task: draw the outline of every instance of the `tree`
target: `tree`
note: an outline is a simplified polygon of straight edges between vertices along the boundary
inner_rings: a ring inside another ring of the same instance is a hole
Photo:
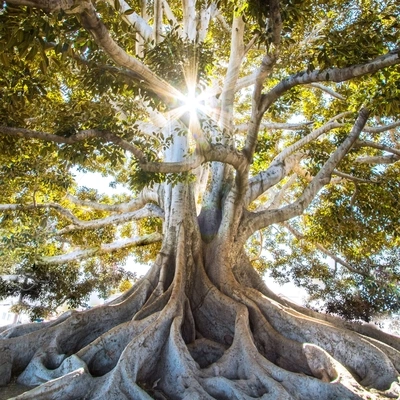
[[[11,0],[3,3],[0,17],[2,73],[1,133],[3,269],[36,287],[39,267],[44,282],[51,282],[52,271],[84,271],[93,277],[98,263],[115,266],[138,248],[142,257],[156,256],[149,273],[118,299],[109,304],[81,312],[67,312],[53,322],[8,327],[2,331],[0,374],[2,385],[18,374],[19,382],[37,387],[19,397],[25,399],[81,398],[268,399],[364,399],[394,397],[399,395],[400,340],[367,324],[354,323],[297,306],[271,292],[253,267],[262,261],[251,254],[259,233],[278,256],[294,248],[303,260],[311,260],[311,247],[335,260],[339,278],[315,256],[319,268],[299,268],[303,275],[325,276],[339,284],[346,274],[376,280],[379,271],[391,285],[399,279],[393,263],[385,265],[380,261],[398,245],[398,137],[400,94],[398,33],[399,7],[395,1],[346,2],[290,1],[142,1]],[[113,198],[78,188],[73,178],[74,168],[107,174],[131,189],[132,196]],[[297,243],[280,246],[283,229],[292,234]],[[358,234],[363,227],[371,229],[365,236]]]

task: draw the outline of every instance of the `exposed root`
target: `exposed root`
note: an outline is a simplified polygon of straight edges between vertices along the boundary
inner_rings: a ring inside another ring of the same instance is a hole
[[[86,392],[88,388],[92,387],[94,383],[93,379],[84,368],[79,368],[57,379],[52,380],[18,396],[14,399],[22,400],[35,399],[39,400],[44,399],[49,400],[56,399],[71,400],[79,398],[77,394]]]
[[[240,258],[232,270],[236,279],[240,284],[249,288],[254,289],[270,299],[287,308],[292,313],[303,317],[307,316],[317,320],[324,321],[343,329],[354,331],[370,339],[374,339],[381,343],[386,344],[392,348],[400,352],[400,337],[386,333],[380,330],[373,324],[364,323],[359,321],[354,322],[344,320],[338,317],[328,314],[322,314],[292,302],[286,298],[277,295],[269,289],[251,265],[246,255],[242,253]]]
[[[276,330],[280,332],[285,336],[301,343],[313,343],[323,348],[337,360],[343,364],[359,378],[362,385],[367,387],[371,386],[380,390],[384,390],[388,388],[392,382],[397,380],[398,372],[390,360],[383,351],[361,336],[354,332],[338,328],[329,323],[313,319],[307,316],[300,316],[296,313],[291,313],[290,309],[288,309],[265,297],[261,297],[254,292],[248,291],[253,300],[257,301],[263,314],[267,317]]]
[[[2,362],[0,366],[0,386],[8,383],[13,375],[20,373],[27,368],[29,363],[35,363],[37,359],[49,363],[44,367],[55,368],[68,356],[75,353],[120,323],[130,320],[141,307],[148,297],[151,284],[145,279],[129,297],[122,303],[97,307],[80,313],[74,312],[61,316],[61,322],[53,323],[37,324],[40,328],[23,335],[23,340],[21,340],[22,329],[12,329],[12,337],[0,342]],[[43,359],[43,353],[47,355]],[[7,330],[2,333],[7,334]]]
[[[53,323],[40,325],[40,329],[18,328],[4,333],[5,338],[0,342],[2,347],[0,370],[4,385],[14,375],[19,375],[18,381],[27,385],[41,385],[15,399],[106,399],[110,400],[133,399],[232,399],[305,400],[370,399],[397,398],[400,392],[397,380],[400,359],[398,351],[388,345],[346,329],[322,318],[317,319],[285,306],[262,294],[250,286],[239,284],[232,274],[215,274],[225,282],[217,286],[210,281],[202,265],[202,259],[193,249],[190,238],[181,231],[176,233],[182,245],[175,247],[174,257],[163,257],[147,277],[120,301],[81,313],[70,313]],[[173,270],[173,274],[165,272],[167,267]],[[256,283],[253,276],[248,282]],[[168,274],[174,277],[170,283]]]

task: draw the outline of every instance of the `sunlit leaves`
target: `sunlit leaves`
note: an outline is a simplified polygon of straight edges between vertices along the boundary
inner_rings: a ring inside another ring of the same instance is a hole
[[[201,86],[207,85],[211,76],[213,59],[213,54],[208,43],[196,44],[183,40],[179,35],[176,29],[173,29],[163,37],[163,41],[152,49],[146,52],[145,61],[151,67],[154,72],[185,93],[187,90],[188,76]]]
[[[17,286],[27,291],[25,299],[35,304],[34,316],[47,311],[37,305],[46,302],[52,306],[64,300],[71,306],[81,305],[92,289],[107,293],[108,280],[113,284],[122,276],[115,272],[132,251],[126,249],[77,263],[73,262],[54,269],[34,262],[44,256],[58,255],[80,248],[95,248],[115,240],[163,230],[158,218],[106,227],[71,230],[60,236],[57,231],[70,227],[74,218],[84,221],[109,217],[111,212],[79,206],[68,200],[67,194],[104,204],[131,200],[121,195],[111,198],[93,190],[79,189],[74,179],[74,171],[90,171],[113,177],[113,184],[122,183],[135,195],[143,188],[163,183],[173,184],[194,182],[190,173],[174,174],[146,173],[136,159],[111,142],[94,138],[71,145],[47,143],[10,138],[2,135],[0,139],[0,196],[2,203],[28,205],[34,208],[3,213],[0,222],[2,271],[32,277],[38,280],[31,289],[20,282],[3,288],[8,294]],[[96,44],[93,36],[83,27],[79,16],[61,13],[49,15],[29,7],[11,7],[3,2],[0,17],[0,124],[44,132],[66,138],[90,129],[112,133],[138,148],[150,162],[162,161],[175,137],[188,134],[185,126],[162,136],[163,121],[152,124],[153,112],[164,112],[180,104],[165,104],[138,79],[137,71],[129,71],[118,65]],[[304,240],[294,239],[287,232],[270,228],[263,233],[263,240],[256,235],[249,244],[254,264],[260,271],[268,267],[274,276],[283,280],[289,278],[306,287],[314,299],[323,298],[332,305],[332,292],[322,292],[317,280],[331,290],[335,288],[348,308],[356,308],[358,298],[379,304],[379,310],[393,309],[392,286],[397,278],[393,255],[398,244],[398,166],[376,166],[360,162],[363,157],[387,155],[384,151],[356,144],[337,168],[348,177],[332,174],[336,184],[325,188],[308,209],[304,218],[293,221],[304,236]],[[399,118],[400,103],[399,70],[395,66],[368,76],[338,84],[331,82],[329,72],[325,71],[325,89],[309,85],[289,89],[269,107],[262,122],[312,121],[309,125],[295,130],[261,129],[249,175],[254,176],[265,170],[280,153],[340,113],[350,112],[338,120],[339,126],[298,149],[298,162],[293,181],[280,198],[283,206],[298,198],[310,180],[317,174],[351,130],[360,106],[370,109],[370,126],[390,123]],[[229,27],[234,17],[242,16],[246,26],[243,42],[245,47],[254,39],[254,45],[246,53],[239,75],[240,80],[255,71],[273,42],[274,24],[280,25],[280,18],[271,21],[273,2],[256,0],[240,1],[225,0],[217,2],[220,20],[213,20],[203,42],[185,40],[180,35],[181,27],[164,16],[161,42],[142,42],[140,55],[136,55],[138,31],[125,17],[140,11],[140,1],[129,1],[130,10],[121,12],[120,1],[92,3],[115,43],[130,57],[137,57],[153,72],[185,94],[189,84],[196,85],[197,92],[212,85],[216,93],[212,100],[216,105],[215,114],[220,113],[220,93],[229,61],[231,31]],[[341,68],[367,61],[396,49],[399,38],[399,7],[396,1],[352,1],[287,0],[279,2],[282,27],[279,55],[262,88],[263,95],[289,76],[329,68]],[[235,125],[248,123],[253,105],[250,88],[244,87],[236,94],[231,132],[225,132],[207,118],[199,118],[205,139],[220,143],[235,134]],[[318,243],[368,273],[353,279],[343,268],[330,265],[318,249]],[[398,149],[398,130],[379,134],[363,133],[361,138]],[[290,180],[286,176],[254,204],[249,205],[250,210],[273,200]],[[143,262],[154,258],[160,245],[138,249],[136,257]],[[56,201],[74,216],[37,206]],[[171,0],[169,5],[178,21],[183,17],[181,1]],[[196,1],[198,15],[212,2]],[[237,134],[236,144],[241,150],[246,136]],[[152,2],[148,2],[149,23],[152,24]],[[382,292],[379,287],[385,283],[383,272],[389,274]],[[262,245],[270,254],[258,254]],[[390,263],[382,263],[385,255],[390,255]]]

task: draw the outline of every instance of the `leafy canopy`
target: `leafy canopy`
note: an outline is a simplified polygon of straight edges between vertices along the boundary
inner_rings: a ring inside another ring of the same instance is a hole
[[[370,319],[374,313],[398,310],[400,304],[398,259],[399,231],[399,151],[400,69],[396,66],[340,83],[331,82],[327,71],[323,89],[310,85],[296,86],[275,100],[264,115],[250,172],[252,178],[265,171],[282,150],[305,138],[332,118],[338,125],[303,146],[295,170],[249,206],[250,211],[268,205],[280,197],[280,204],[287,204],[297,198],[348,134],[358,110],[363,106],[370,110],[369,127],[340,165],[340,170],[301,216],[281,225],[266,228],[248,240],[248,250],[260,272],[268,271],[282,282],[291,279],[308,290],[312,300],[324,302],[326,310],[350,318]],[[141,161],[108,137],[95,136],[69,144],[6,134],[2,129],[0,137],[0,203],[16,207],[4,207],[0,219],[0,273],[15,278],[0,281],[1,296],[20,294],[20,309],[30,309],[33,317],[44,315],[63,302],[73,307],[80,306],[94,289],[105,295],[130,275],[120,269],[132,251],[130,247],[121,247],[112,252],[101,252],[101,246],[123,239],[146,236],[162,230],[159,215],[148,215],[143,219],[79,228],[69,214],[48,204],[57,204],[83,222],[106,219],[112,215],[110,209],[88,206],[88,202],[106,205],[127,203],[144,189],[165,182],[194,182],[192,174],[143,170]],[[164,115],[182,104],[179,98],[168,104],[132,72],[109,57],[89,31],[81,17],[61,11],[51,13],[5,1],[0,5],[0,126],[51,134],[67,139],[92,130],[109,133],[133,145],[150,161],[160,161],[177,137],[188,135],[187,128],[179,124],[167,135],[151,122],[154,111]],[[218,2],[220,18],[212,21],[203,39],[182,39],[180,20],[183,16],[181,2],[170,0],[169,5],[176,19],[163,18],[161,40],[143,40],[138,26],[127,18],[141,11],[139,1],[127,2],[129,9],[122,11],[120,2],[96,1],[96,11],[118,45],[129,55],[133,55],[180,92],[186,95],[188,78],[195,82],[198,94],[211,87],[221,88],[229,64],[231,31],[227,29],[235,16],[241,15],[246,24],[243,41],[251,44],[242,64],[239,79],[251,74],[267,52],[278,46],[273,27],[267,25],[274,3],[258,0]],[[263,87],[265,94],[288,76],[362,64],[389,52],[398,51],[400,11],[398,1],[313,1],[285,0],[280,5],[282,28],[275,67]],[[236,93],[233,120],[234,132],[215,131],[216,125],[210,113],[199,113],[199,122],[206,140],[225,144],[227,136],[239,150],[244,146],[244,134],[252,106],[251,91],[246,86]],[[104,194],[79,186],[75,178],[77,172],[98,172],[130,190],[133,196]],[[135,249],[137,261],[148,261],[154,258],[160,244],[147,242]],[[69,252],[90,249],[90,256],[54,264],[44,261]],[[297,128],[279,127],[277,123],[296,122]],[[210,4],[198,1],[197,13]],[[219,101],[218,88],[211,99]],[[372,129],[393,124],[392,129]],[[152,23],[150,7],[147,22]]]

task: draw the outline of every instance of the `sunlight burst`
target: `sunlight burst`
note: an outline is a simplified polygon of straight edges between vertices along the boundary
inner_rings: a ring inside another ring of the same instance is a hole
[[[191,118],[195,116],[196,115],[198,110],[200,110],[202,105],[201,102],[197,96],[196,98],[194,91],[191,91],[188,96],[185,97],[184,102],[184,108],[188,111],[190,112]]]

